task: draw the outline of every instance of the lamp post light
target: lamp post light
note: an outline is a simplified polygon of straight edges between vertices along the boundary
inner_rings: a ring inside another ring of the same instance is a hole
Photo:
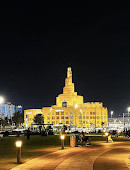
[[[110,113],[111,115],[111,119],[112,117],[114,112],[112,111]]]
[[[60,137],[61,139],[61,144],[63,150],[64,148],[64,143],[65,135],[61,135]]]
[[[129,118],[130,107],[127,108],[128,112],[128,116]]]
[[[17,150],[17,164],[20,164],[21,162],[21,151],[22,141],[16,141],[15,146],[16,144]]]

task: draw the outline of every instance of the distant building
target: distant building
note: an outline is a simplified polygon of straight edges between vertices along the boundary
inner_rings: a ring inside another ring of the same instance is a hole
[[[125,117],[123,120],[123,117],[120,117],[116,118],[108,118],[108,121],[109,129],[114,129],[112,130],[116,129],[119,130],[117,129],[124,130],[124,128],[126,129],[130,129],[130,117]]]
[[[22,107],[23,106],[20,105],[16,106],[16,111],[20,111],[18,112],[22,113]]]
[[[76,91],[75,93],[74,87],[74,83],[72,81],[72,73],[71,68],[70,66],[67,70],[67,77],[65,80],[65,86],[63,89],[63,93],[56,97],[56,105],[54,105],[50,107],[43,107],[42,109],[42,113],[44,117],[44,123],[47,124],[52,124],[55,126],[59,125],[60,124],[64,124],[67,126],[79,128],[88,128],[92,127],[95,128],[102,127],[102,122],[105,128],[106,127],[108,126],[108,111],[106,107],[103,107],[103,103],[101,102],[90,102],[84,103],[83,100],[83,96],[78,95]],[[24,112],[24,123],[28,126],[30,126],[31,123],[33,123],[33,118],[36,115],[30,112],[32,111],[26,110]],[[25,117],[28,117],[29,122],[27,124],[26,120],[27,118]]]
[[[4,118],[7,117],[9,119],[11,119],[13,115],[16,111],[20,111],[22,114],[22,106],[16,106],[10,102],[5,103],[7,104],[0,104],[0,117]]]

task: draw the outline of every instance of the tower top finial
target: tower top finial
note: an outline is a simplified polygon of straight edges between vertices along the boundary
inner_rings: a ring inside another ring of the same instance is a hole
[[[67,70],[67,77],[73,76],[72,75],[71,67],[68,67]]]

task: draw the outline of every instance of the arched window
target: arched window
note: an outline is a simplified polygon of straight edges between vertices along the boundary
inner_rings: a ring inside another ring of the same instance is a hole
[[[67,107],[67,102],[64,100],[62,103],[62,107]]]

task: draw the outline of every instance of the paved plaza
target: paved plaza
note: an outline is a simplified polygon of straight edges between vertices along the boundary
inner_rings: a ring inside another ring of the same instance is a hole
[[[101,146],[79,147],[71,148],[54,152],[31,160],[12,169],[13,170],[64,170],[113,170],[129,170],[130,168],[130,158],[129,160],[130,154],[130,147],[129,142],[118,142],[113,143],[102,143]]]

